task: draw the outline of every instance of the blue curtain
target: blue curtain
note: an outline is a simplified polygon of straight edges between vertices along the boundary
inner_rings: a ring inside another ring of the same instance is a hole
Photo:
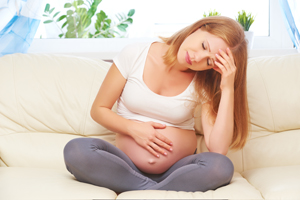
[[[300,37],[299,33],[300,27],[300,1],[298,0],[279,0],[280,5],[284,19],[285,24],[291,39],[298,50],[300,53]]]
[[[0,0],[0,57],[7,54],[18,53],[26,53],[33,39],[40,22],[41,17],[45,7],[44,0]]]

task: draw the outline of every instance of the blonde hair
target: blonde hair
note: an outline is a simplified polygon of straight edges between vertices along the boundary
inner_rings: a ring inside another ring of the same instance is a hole
[[[244,30],[240,24],[234,20],[230,18],[222,16],[214,16],[210,17],[206,17],[183,29],[168,38],[161,38],[169,47],[169,48],[163,58],[165,63],[170,66],[174,65],[177,60],[177,55],[179,48],[185,39],[191,34],[200,28],[224,40],[231,50],[234,58],[235,64],[237,68],[235,77],[234,88],[234,131],[231,144],[231,148],[236,150],[243,148],[248,138],[249,126],[249,114],[247,98],[246,78],[247,68],[247,43],[245,40]],[[208,70],[196,72],[196,78],[195,85],[197,100],[197,105],[195,109],[205,103],[209,103],[210,106],[209,113],[212,118],[214,124],[217,114],[221,97],[221,92],[220,87],[221,77],[220,73],[212,69]]]

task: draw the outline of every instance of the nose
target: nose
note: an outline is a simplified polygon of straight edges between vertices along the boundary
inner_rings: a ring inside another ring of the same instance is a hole
[[[207,52],[196,52],[194,55],[194,61],[198,63],[199,63],[204,60],[208,60],[206,59],[211,57],[211,55]]]

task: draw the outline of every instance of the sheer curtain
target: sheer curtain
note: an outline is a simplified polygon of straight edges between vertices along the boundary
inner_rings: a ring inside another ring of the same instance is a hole
[[[299,33],[300,27],[300,1],[298,0],[279,0],[279,1],[283,15],[286,27],[290,36],[290,37],[299,53],[300,53],[300,37]]]
[[[0,0],[0,57],[7,54],[18,53],[26,53],[33,39],[40,22],[40,21],[45,5],[43,0]]]

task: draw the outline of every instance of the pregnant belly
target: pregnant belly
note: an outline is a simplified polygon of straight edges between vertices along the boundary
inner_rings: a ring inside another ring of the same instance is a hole
[[[173,145],[172,146],[173,151],[164,150],[167,152],[167,156],[160,154],[160,157],[158,158],[153,155],[145,149],[138,145],[134,140],[134,139],[127,135],[117,134],[116,141],[116,146],[124,152],[133,162],[141,171],[152,174],[159,174],[164,172],[171,167],[174,163],[183,158],[194,153],[196,148],[197,142],[195,132],[191,130],[186,130],[173,127],[167,127],[164,129],[158,129],[156,130],[165,136],[172,141]]]

